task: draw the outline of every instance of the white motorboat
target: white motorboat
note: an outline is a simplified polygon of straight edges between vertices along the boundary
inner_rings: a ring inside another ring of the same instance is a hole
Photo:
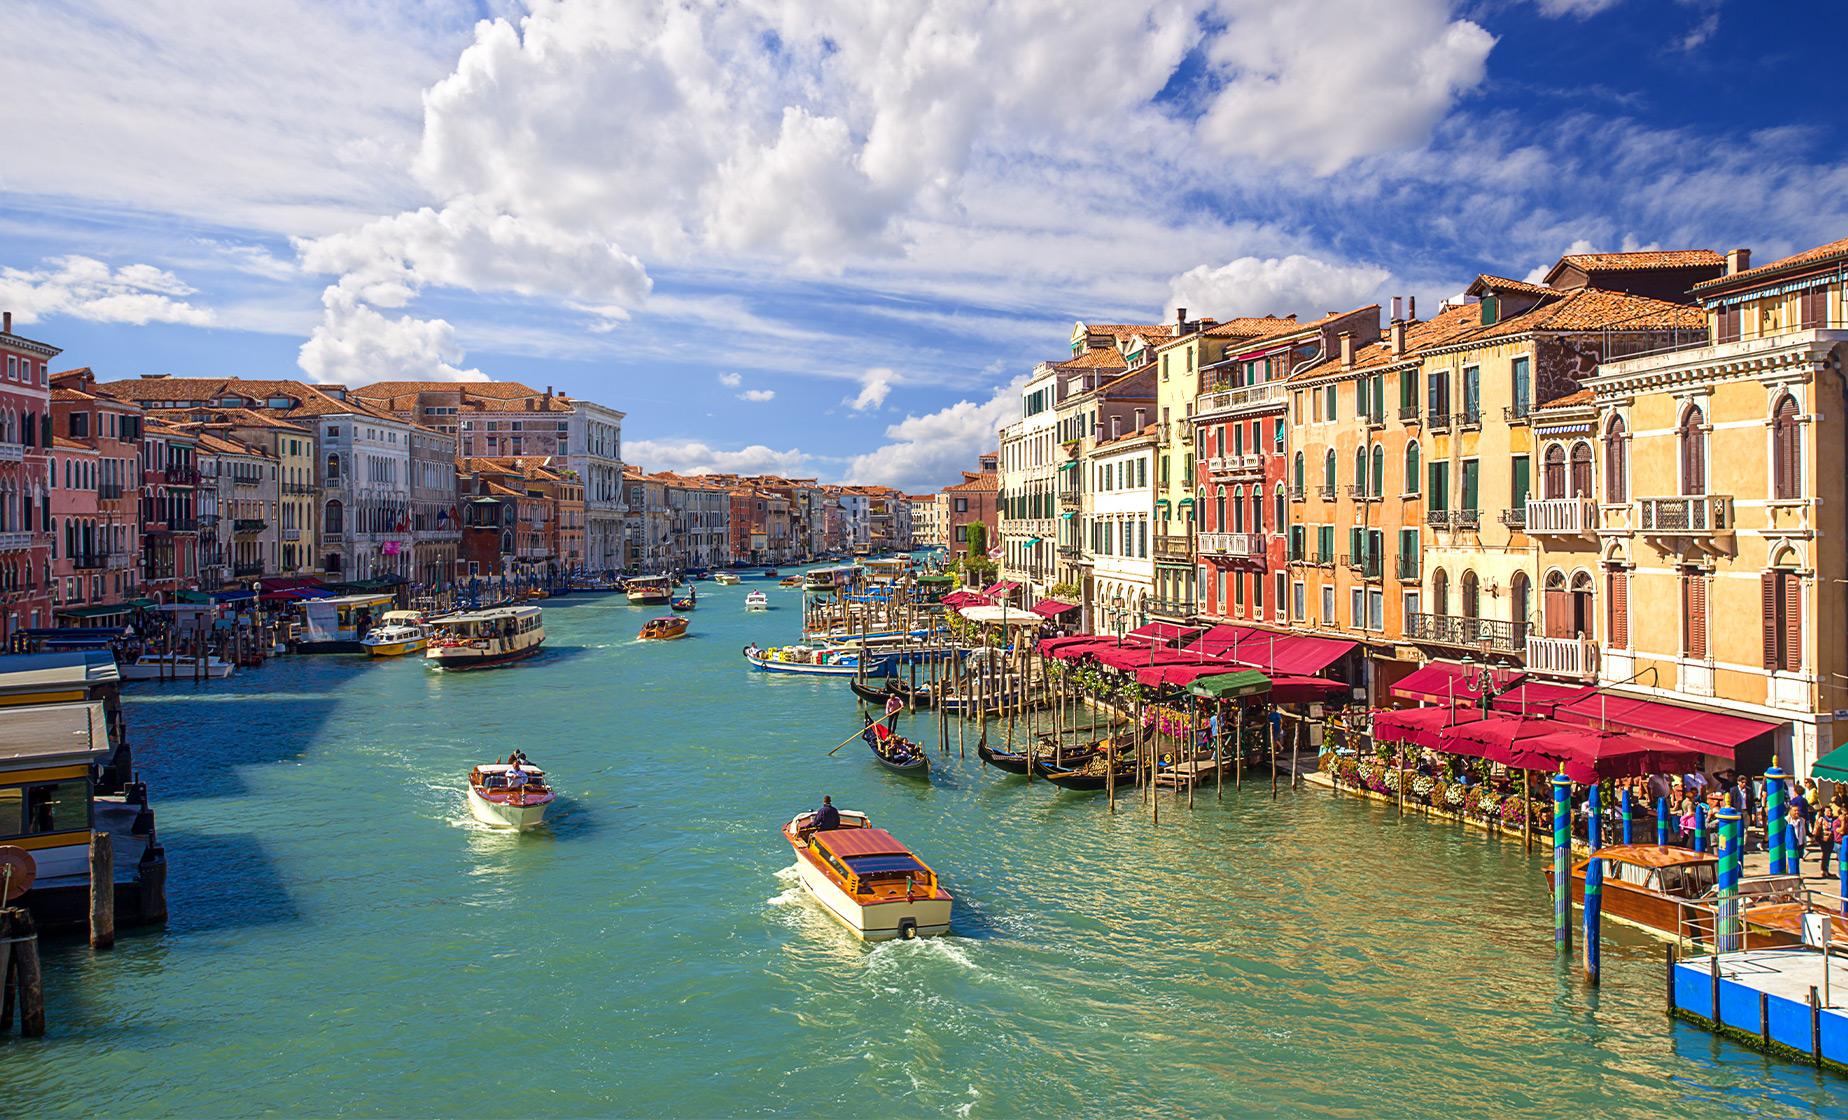
[[[136,660],[118,668],[122,680],[144,680],[167,679],[184,680],[201,678],[220,679],[230,677],[236,668],[233,664],[213,655],[202,659],[192,655],[177,654],[145,653]]]
[[[438,669],[457,670],[491,667],[527,658],[537,653],[545,637],[541,607],[532,605],[519,605],[453,614],[432,620],[431,624],[435,631],[425,651],[426,663]]]
[[[750,611],[767,611],[769,607],[768,595],[760,590],[754,590],[747,595],[745,601],[745,610]]]
[[[512,764],[496,763],[476,766],[469,776],[468,801],[471,813],[476,820],[493,827],[524,831],[538,826],[556,796],[545,781],[544,771],[527,763]]]
[[[712,577],[715,582],[721,585],[730,586],[741,584],[741,577],[733,573],[727,572],[721,572],[716,574]]]
[[[419,613],[410,611],[392,611],[385,614],[382,624],[369,631],[360,641],[369,656],[377,658],[402,656],[427,649],[429,634]]]
[[[805,888],[836,918],[862,939],[872,941],[937,936],[950,932],[953,897],[941,889],[935,873],[886,830],[872,827],[865,814],[842,809],[837,829],[815,830],[811,813],[798,814],[782,830],[796,854],[798,874]]]

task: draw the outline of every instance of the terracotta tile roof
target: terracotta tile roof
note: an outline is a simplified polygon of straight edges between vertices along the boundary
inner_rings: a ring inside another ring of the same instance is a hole
[[[294,380],[274,379],[163,377],[128,379],[96,384],[97,391],[115,398],[139,402],[159,401],[168,404],[179,402],[211,402],[226,396],[234,396],[260,402],[276,397],[285,397],[297,402],[293,407],[273,409],[256,406],[261,412],[288,417],[315,417],[327,415],[353,414],[397,421],[398,417],[365,402],[353,399],[341,401],[306,383]]]
[[[1490,274],[1480,274],[1466,291],[1470,294],[1478,294],[1482,291],[1513,292],[1547,298],[1561,296],[1560,291],[1550,287]]]
[[[1536,410],[1559,409],[1589,404],[1594,400],[1595,394],[1591,389],[1581,389],[1568,394],[1542,403],[1536,406]]]
[[[1733,286],[1742,283],[1749,283],[1779,272],[1819,263],[1841,257],[1848,257],[1848,237],[1815,247],[1766,264],[1697,284],[1693,290],[1697,292],[1709,291]]]
[[[310,429],[253,409],[243,408],[222,408],[206,406],[187,411],[194,421],[205,420],[209,422],[227,423],[234,426],[262,428],[311,435]]]
[[[1095,369],[1127,369],[1127,363],[1119,351],[1111,347],[1099,347],[1089,349],[1075,358],[1054,364],[1055,368],[1062,370]]]
[[[1133,335],[1153,335],[1165,338],[1173,336],[1173,326],[1164,324],[1148,325],[1120,324],[1103,324],[1085,323],[1081,320],[1086,332],[1092,334],[1109,334],[1121,339],[1127,338]]]
[[[1390,332],[1378,341],[1355,349],[1353,368],[1347,370],[1341,369],[1338,353],[1295,375],[1290,381],[1306,381],[1417,361],[1423,351],[1450,345],[1481,329],[1479,305],[1465,304],[1445,310],[1431,320],[1414,321],[1405,325],[1405,352],[1395,357],[1391,351]]]
[[[1587,272],[1651,269],[1669,269],[1723,265],[1725,260],[1718,252],[1705,249],[1567,254],[1560,258],[1553,271],[1557,271],[1560,265],[1569,264]]]
[[[1285,317],[1269,316],[1243,317],[1231,319],[1206,329],[1200,333],[1214,337],[1257,338],[1294,328],[1297,324],[1297,317],[1293,314]]]
[[[51,393],[51,399],[55,401],[82,402],[90,402],[97,399],[94,395],[78,390],[57,386],[53,386]]]
[[[96,450],[83,443],[58,435],[53,436],[53,446],[55,450],[67,450],[92,452]]]
[[[1503,322],[1482,328],[1486,337],[1523,333],[1528,330],[1567,331],[1604,330],[1652,330],[1665,329],[1700,330],[1706,327],[1705,313],[1698,308],[1631,294],[1587,288]]]
[[[945,487],[945,491],[990,491],[998,489],[998,476],[993,472],[982,472],[975,477],[953,486]]]
[[[352,394],[372,398],[384,398],[425,393],[443,393],[463,391],[479,396],[514,398],[526,396],[542,396],[541,392],[519,382],[507,381],[379,381],[355,388]]]

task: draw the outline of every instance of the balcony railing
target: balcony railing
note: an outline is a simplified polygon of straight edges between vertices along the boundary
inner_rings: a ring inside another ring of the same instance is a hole
[[[1081,495],[1076,492],[1061,492],[1058,497],[1059,504],[1062,509],[1078,510],[1081,506]]]
[[[1305,491],[1303,487],[1299,486],[1291,486],[1289,489],[1289,498],[1291,501],[1300,502],[1305,500]]]
[[[196,468],[186,467],[170,467],[164,473],[165,482],[171,485],[184,486],[197,485],[200,480],[200,474]]]
[[[1337,490],[1336,486],[1332,484],[1323,484],[1318,487],[1317,491],[1320,498],[1325,501],[1332,501],[1335,499]]]
[[[1194,600],[1186,598],[1174,599],[1158,597],[1146,601],[1149,614],[1177,620],[1189,618],[1196,614],[1197,606]]]
[[[1524,654],[1528,624],[1523,622],[1421,613],[1414,613],[1408,618],[1407,635],[1415,641],[1460,648],[1472,648],[1501,653]]]
[[[1433,429],[1448,429],[1451,425],[1451,414],[1446,410],[1432,410],[1425,422],[1426,426]]]
[[[1500,512],[1500,522],[1505,526],[1515,530],[1524,530],[1526,523],[1527,508],[1523,505],[1519,507],[1505,508]]]
[[[1386,424],[1387,420],[1383,413],[1380,415],[1374,415],[1369,412],[1361,415],[1363,421],[1366,428],[1371,430],[1383,428]]]
[[[1398,411],[1398,419],[1403,422],[1416,422],[1420,416],[1420,406],[1416,404],[1402,405]]]
[[[1733,529],[1732,496],[1694,495],[1690,496],[1647,498],[1640,499],[1642,532],[1653,535],[1700,536],[1731,533]]]
[[[235,576],[242,578],[260,576],[264,574],[265,567],[261,562],[237,563],[233,569]]]
[[[281,492],[285,494],[302,495],[314,494],[318,489],[313,483],[289,482],[281,483]]]
[[[1525,520],[1526,531],[1534,535],[1583,535],[1596,530],[1597,525],[1596,506],[1592,499],[1576,497],[1572,498],[1531,499],[1526,503]]]
[[[24,454],[24,445],[18,442],[0,441],[0,461],[22,461]]]
[[[1366,579],[1376,579],[1380,577],[1382,566],[1382,557],[1377,553],[1362,553],[1358,554],[1343,554],[1342,564],[1350,570],[1360,574]]]
[[[298,528],[286,528],[281,531],[283,541],[299,541],[301,537],[301,530]]]
[[[1595,676],[1598,668],[1598,644],[1591,639],[1574,637],[1545,637],[1529,635],[1526,640],[1526,662],[1528,671],[1554,675],[1588,679]]]
[[[1367,486],[1360,484],[1350,484],[1346,489],[1348,497],[1357,501],[1376,501],[1381,499],[1379,494],[1371,492]]]
[[[260,518],[235,518],[233,522],[233,533],[259,533],[267,529],[267,522]]]
[[[1262,534],[1235,532],[1198,533],[1196,539],[1199,552],[1205,555],[1217,555],[1244,558],[1262,557],[1265,553],[1265,543]]]
[[[1215,473],[1223,473],[1229,471],[1233,457],[1227,456],[1213,456],[1206,459],[1206,465],[1209,470]]]
[[[1202,417],[1278,405],[1283,401],[1283,382],[1268,382],[1260,384],[1220,390],[1200,395],[1196,401],[1195,416]]]
[[[1083,559],[1084,551],[1081,546],[1069,544],[1062,544],[1058,546],[1057,552],[1060,558],[1075,561]]]
[[[73,568],[77,570],[91,570],[107,568],[112,555],[107,551],[93,552],[80,552],[71,554],[70,558]]]
[[[1187,536],[1157,536],[1154,543],[1155,555],[1157,559],[1191,561],[1193,557],[1193,543]]]
[[[1521,401],[1503,408],[1503,416],[1505,421],[1511,423],[1526,423],[1530,417],[1531,409],[1531,402]]]
[[[1334,567],[1335,555],[1317,550],[1312,553],[1307,563],[1314,566],[1330,568]]]
[[[1399,580],[1415,582],[1421,580],[1421,571],[1420,566],[1421,556],[1416,553],[1401,553],[1397,559],[1395,567],[1396,575]]]
[[[1481,412],[1479,407],[1467,407],[1455,415],[1454,422],[1460,429],[1476,429],[1481,427]]]

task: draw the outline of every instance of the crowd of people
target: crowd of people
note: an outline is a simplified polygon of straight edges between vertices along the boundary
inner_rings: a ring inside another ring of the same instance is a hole
[[[1763,776],[1745,776],[1729,770],[1714,774],[1660,775],[1616,780],[1613,796],[1601,806],[1603,836],[1619,836],[1622,791],[1630,792],[1634,820],[1652,836],[1659,805],[1666,805],[1671,842],[1681,846],[1717,850],[1718,813],[1729,805],[1740,810],[1745,824],[1745,851],[1766,849],[1768,800]],[[1783,809],[1783,821],[1796,860],[1818,859],[1821,874],[1828,875],[1842,839],[1848,836],[1848,808],[1838,800],[1825,798],[1814,778],[1803,778],[1790,781]],[[1587,807],[1581,799],[1574,813],[1582,821]]]

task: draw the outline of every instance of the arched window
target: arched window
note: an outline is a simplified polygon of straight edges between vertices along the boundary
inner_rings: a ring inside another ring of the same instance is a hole
[[[1214,507],[1215,516],[1212,531],[1222,532],[1227,531],[1227,494],[1225,486],[1219,485],[1216,492]]]
[[[1517,571],[1510,580],[1511,620],[1518,625],[1525,623],[1529,620],[1531,612],[1531,586],[1529,578],[1525,572]]]
[[[1383,497],[1385,493],[1385,479],[1384,470],[1385,458],[1383,445],[1375,444],[1371,452],[1372,467],[1371,488],[1370,492],[1373,497]]]
[[[1236,532],[1243,532],[1245,528],[1244,501],[1243,486],[1236,486],[1234,490],[1232,500],[1232,513],[1233,523],[1230,528]]]
[[[1563,572],[1556,569],[1547,573],[1544,579],[1542,630],[1545,637],[1564,638],[1573,636],[1571,612],[1567,592],[1566,578]]]
[[[1605,501],[1612,503],[1627,502],[1627,442],[1624,423],[1621,418],[1613,416],[1606,425],[1603,439],[1606,482],[1605,487]]]
[[[1449,607],[1448,598],[1449,587],[1447,574],[1441,567],[1433,570],[1431,593],[1431,613],[1440,616],[1448,614]]]
[[[1404,493],[1417,495],[1420,491],[1422,474],[1419,444],[1414,440],[1407,444],[1405,452],[1405,474]]]
[[[1585,498],[1592,496],[1592,452],[1588,443],[1581,441],[1573,445],[1570,456],[1569,471],[1570,497]]]
[[[1354,466],[1354,485],[1357,495],[1364,495],[1368,493],[1368,463],[1365,445],[1356,448]]]
[[[1478,579],[1473,570],[1466,570],[1461,577],[1461,612],[1464,618],[1475,619],[1479,617],[1480,600]]]
[[[1336,487],[1337,472],[1335,451],[1331,447],[1325,454],[1324,476],[1322,485],[1325,491],[1332,494]]]
[[[1542,486],[1544,497],[1551,499],[1567,497],[1566,480],[1566,453],[1559,444],[1548,445],[1543,458]]]
[[[1285,532],[1288,523],[1286,491],[1280,482],[1275,489],[1273,526],[1275,531],[1280,534]]]
[[[1254,485],[1250,495],[1251,531],[1255,533],[1260,533],[1264,531],[1263,517],[1262,485]]]
[[[1293,488],[1299,493],[1303,491],[1306,485],[1305,470],[1305,457],[1303,452],[1299,450],[1295,455],[1293,467]]]
[[[338,500],[331,500],[326,503],[323,530],[330,534],[339,534],[343,532],[344,511],[342,503]]]
[[[1704,429],[1704,414],[1698,405],[1689,407],[1684,415],[1678,431],[1679,448],[1681,465],[1681,494],[1690,496],[1706,494],[1707,454]]]
[[[332,482],[338,481],[340,477],[341,461],[340,456],[335,453],[330,453],[327,458],[326,467],[326,476],[325,481]]]
[[[1773,497],[1779,499],[1792,499],[1801,497],[1802,491],[1800,441],[1798,422],[1798,407],[1792,396],[1784,395],[1777,403],[1772,415],[1772,451]]]
[[[1579,637],[1589,638],[1594,636],[1595,601],[1593,576],[1587,571],[1580,571],[1573,574],[1569,593],[1570,603],[1569,617],[1572,635]]]

